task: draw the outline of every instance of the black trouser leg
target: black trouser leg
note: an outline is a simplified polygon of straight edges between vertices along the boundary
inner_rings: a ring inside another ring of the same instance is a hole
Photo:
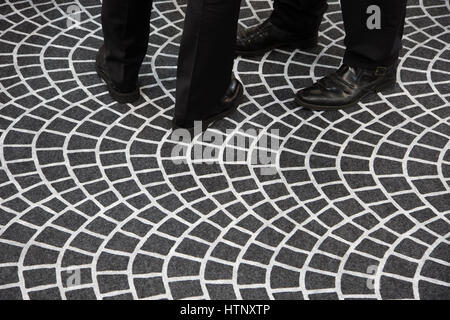
[[[406,11],[407,0],[341,0],[346,34],[345,44],[347,48],[343,63],[355,67],[359,67],[372,69],[381,66],[388,66],[397,62],[402,45],[402,40]],[[380,7],[381,11],[381,29],[376,29],[370,30],[367,26],[367,20],[372,15],[367,13],[367,8],[372,5],[376,5]]]
[[[201,120],[219,111],[221,99],[225,96],[227,89],[230,84],[234,59],[238,20],[241,0],[189,0],[187,10],[178,63],[175,120],[178,125],[188,124],[195,120]]]
[[[136,83],[141,65],[147,51],[150,28],[150,20],[152,0],[103,0],[102,11],[102,22],[104,38],[105,52],[105,61],[111,80],[125,90],[134,88]]]
[[[306,34],[308,35],[317,31],[320,25],[322,18],[328,7],[326,0],[274,0],[274,10],[270,18],[272,23],[279,28],[289,31],[298,33],[299,35]]]

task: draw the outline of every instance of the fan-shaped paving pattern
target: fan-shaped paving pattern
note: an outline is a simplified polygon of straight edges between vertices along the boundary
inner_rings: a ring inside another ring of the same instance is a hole
[[[224,137],[222,144],[197,140],[183,148],[188,156],[200,145],[216,148],[207,164],[187,156],[185,164],[174,164],[171,152],[175,144],[169,130],[173,111],[177,52],[186,4],[184,0],[155,0],[150,48],[142,70],[143,99],[133,105],[118,105],[109,98],[93,67],[96,50],[101,43],[100,0],[58,1],[7,1],[0,4],[0,148],[0,299],[172,299],[195,298],[218,299],[407,299],[450,298],[450,108],[449,73],[450,59],[449,6],[447,1],[410,0],[401,61],[398,69],[399,84],[389,92],[366,99],[356,108],[332,113],[315,113],[293,107],[292,92],[309,84],[337,67],[344,51],[342,21],[338,1],[331,1],[320,32],[320,46],[312,52],[277,50],[256,59],[237,59],[235,72],[247,87],[247,99],[238,112],[210,129]],[[259,142],[268,136],[280,143],[276,155],[276,175],[266,175],[248,159],[259,150]],[[271,2],[266,0],[243,1],[241,25],[254,25],[270,14]],[[246,140],[245,161],[229,161],[225,155],[239,135]],[[82,8],[82,23],[76,28],[67,29],[67,9],[73,4]],[[248,129],[256,129],[257,135],[248,134]]]

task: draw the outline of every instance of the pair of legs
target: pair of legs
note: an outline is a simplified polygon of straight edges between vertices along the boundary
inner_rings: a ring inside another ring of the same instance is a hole
[[[176,104],[174,121],[177,126],[190,127],[195,120],[202,120],[221,113],[229,106],[223,101],[227,94],[233,96],[234,92],[228,92],[232,82],[232,67],[235,54],[236,35],[240,6],[240,0],[189,0],[187,9],[179,55],[177,76]],[[110,92],[115,92],[118,97],[126,97],[122,100],[126,102],[127,93],[136,92],[139,71],[147,50],[149,40],[152,0],[104,0],[102,7],[102,22],[104,37],[104,47],[97,63],[102,75],[108,85]]]
[[[341,0],[341,4],[346,35],[345,40],[346,49],[342,67],[336,72],[319,81],[311,87],[299,91],[296,96],[297,104],[305,108],[316,110],[334,110],[354,106],[364,97],[374,92],[378,92],[396,84],[396,64],[401,50],[407,0]],[[239,54],[251,56],[260,54],[278,47],[288,46],[306,49],[315,46],[318,40],[318,30],[324,14],[328,7],[326,0],[274,0],[274,10],[270,18],[258,26],[243,30],[239,33],[237,50]]]
[[[389,66],[397,62],[401,47],[406,11],[407,0],[341,0],[343,18],[346,35],[345,40],[346,52],[343,58],[343,64],[351,66],[372,69],[382,66]],[[281,29],[302,35],[307,35],[316,31],[328,6],[326,0],[275,0],[273,12],[270,19],[273,24]],[[377,12],[367,10],[375,4],[380,10],[380,29],[368,29],[368,19]]]

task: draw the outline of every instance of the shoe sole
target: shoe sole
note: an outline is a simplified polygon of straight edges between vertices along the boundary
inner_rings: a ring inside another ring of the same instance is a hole
[[[111,87],[111,85],[108,80],[109,78],[105,72],[99,68],[98,64],[96,62],[96,71],[99,77],[103,80],[107,87],[108,91],[108,92],[113,99],[119,103],[124,104],[129,103],[133,103],[139,100],[140,98],[140,91],[138,87],[135,91],[134,91],[130,93],[122,93],[118,92]]]
[[[315,38],[304,40],[297,42],[293,42],[277,44],[263,49],[252,51],[248,51],[236,50],[236,54],[239,56],[244,57],[253,57],[260,56],[268,52],[276,49],[287,48],[294,49],[292,48],[303,50],[310,50],[316,48],[318,44],[318,38],[315,37]]]
[[[327,111],[340,110],[350,108],[356,106],[363,99],[372,94],[377,94],[375,93],[381,92],[388,89],[394,88],[397,82],[396,79],[371,90],[369,90],[356,101],[347,104],[336,106],[330,106],[316,105],[307,103],[296,97],[294,101],[297,105],[306,109],[316,111]]]
[[[222,119],[235,112],[241,103],[244,95],[244,90],[243,86],[240,82],[238,88],[238,89],[233,100],[233,103],[231,107],[224,111],[220,113],[214,115],[204,120],[202,120],[202,132],[204,132],[213,124],[217,121]],[[182,129],[188,130],[189,131],[192,136],[193,136],[195,127],[186,128],[178,126],[174,123],[173,124],[173,130]]]

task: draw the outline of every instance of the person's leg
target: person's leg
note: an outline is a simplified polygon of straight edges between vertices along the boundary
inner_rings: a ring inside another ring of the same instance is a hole
[[[345,40],[346,50],[343,62],[345,65],[370,69],[381,67],[391,66],[397,62],[402,45],[402,41],[406,11],[407,0],[360,0],[356,1],[352,0],[341,0],[346,36]],[[377,19],[378,12],[381,25],[377,26],[371,19],[370,25],[375,25],[369,29],[367,22],[371,15],[375,15],[372,19]],[[378,6],[380,12],[372,11],[368,12],[368,8],[374,5]]]
[[[309,49],[317,46],[318,36],[318,31],[322,18],[328,7],[326,0],[274,0],[274,10],[269,18],[262,23],[256,26],[244,29],[240,29],[237,41],[237,54],[244,56],[257,56],[276,48],[285,47],[292,47],[302,49]]]
[[[294,32],[298,34],[305,34],[303,33],[311,34],[311,32],[316,30],[320,25],[322,18],[328,7],[326,0],[274,0],[274,9],[270,18],[271,23],[284,30]]]
[[[150,26],[150,19],[152,4],[152,0],[104,0],[102,6],[102,23],[104,38],[104,46],[99,53],[102,55],[100,63],[102,64],[104,72],[108,77],[105,81],[109,80],[119,92],[128,92],[136,90],[139,71],[147,50],[149,38]]]
[[[397,63],[400,51],[405,19],[407,0],[341,0],[346,34],[345,42],[347,47],[341,68],[337,71],[320,80],[312,86],[298,92],[296,98],[297,104],[305,108],[315,110],[336,110],[351,107],[357,104],[365,97],[370,94],[382,91],[395,85],[396,81]]]
[[[241,0],[189,0],[186,15],[178,62],[175,117],[174,124],[181,127],[192,127],[194,120],[204,120],[223,111],[224,106],[222,102],[232,81],[232,71],[235,52],[237,25]]]

